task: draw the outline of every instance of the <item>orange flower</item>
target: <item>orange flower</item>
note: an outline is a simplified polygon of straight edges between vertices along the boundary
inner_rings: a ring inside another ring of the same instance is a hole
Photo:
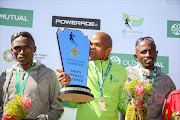
[[[30,111],[32,101],[31,98],[27,98],[23,97],[22,99],[21,97],[21,101],[23,109],[24,112],[27,113]]]
[[[142,99],[143,94],[144,92],[144,88],[141,84],[137,84],[135,90],[136,94],[138,99]]]
[[[5,112],[4,111],[2,120],[15,120],[19,117],[14,115],[12,116],[7,114],[7,112]]]

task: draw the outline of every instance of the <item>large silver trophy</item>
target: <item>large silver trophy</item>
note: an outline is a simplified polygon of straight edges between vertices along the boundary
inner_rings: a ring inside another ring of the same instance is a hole
[[[60,93],[59,98],[66,101],[77,102],[86,102],[90,101],[94,99],[93,94],[92,96],[91,91],[87,86],[86,88],[87,80],[88,68],[89,54],[90,46],[90,42],[87,37],[88,36],[84,36],[82,32],[77,30],[74,30],[66,29],[63,31],[60,30],[62,29],[58,29],[57,33],[58,43],[60,51],[60,54],[62,62],[63,69],[67,74],[72,76],[72,80],[70,84],[69,85],[65,85],[60,89]]]

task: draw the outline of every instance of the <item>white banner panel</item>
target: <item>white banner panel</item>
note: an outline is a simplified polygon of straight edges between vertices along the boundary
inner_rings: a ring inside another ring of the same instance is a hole
[[[180,64],[180,24],[180,0],[104,0],[98,0],[94,1],[88,0],[86,1],[66,0],[2,0],[0,2],[0,57],[0,73],[10,67],[15,63],[13,56],[10,51],[11,45],[10,39],[12,34],[21,31],[28,31],[33,35],[37,49],[36,53],[34,54],[34,58],[41,60],[41,62],[55,71],[56,68],[62,68],[56,33],[58,28],[64,29],[64,26],[77,30],[81,30],[89,38],[96,32],[100,31],[108,33],[113,38],[113,44],[112,53],[133,55],[135,52],[135,42],[139,37],[150,36],[154,39],[157,46],[158,54],[160,56],[165,56],[165,62],[163,60],[163,64],[165,63],[167,74],[172,78],[178,89],[180,89],[180,76],[179,72]],[[66,108],[62,120],[74,120],[76,115],[76,108]],[[60,19],[55,25],[54,17]],[[125,64],[129,64],[126,59],[123,58]],[[70,20],[66,19],[61,19],[62,17],[71,18]],[[87,24],[87,19],[91,19]],[[81,19],[75,19],[77,18],[83,18]]]

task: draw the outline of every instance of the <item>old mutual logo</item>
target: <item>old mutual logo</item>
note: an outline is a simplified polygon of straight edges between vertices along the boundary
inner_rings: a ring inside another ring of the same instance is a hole
[[[0,25],[11,26],[25,27],[29,27],[32,28],[33,18],[33,11],[31,10],[26,10],[16,9],[4,8],[0,8]]]
[[[136,60],[135,59],[133,54],[125,54],[115,53],[111,53],[110,56],[111,56],[111,60],[119,64],[124,67],[133,66],[138,64],[140,63]],[[170,73],[169,72],[169,57],[165,56],[158,56],[155,63],[155,66],[161,67],[161,71],[166,74]]]
[[[133,27],[137,26],[141,26],[144,20],[144,18],[137,16],[133,15],[129,15],[125,13],[123,14],[123,18],[122,18],[125,23],[126,26],[130,29],[132,29],[132,25]]]
[[[180,38],[180,21],[169,21],[168,19],[167,24],[167,37]]]

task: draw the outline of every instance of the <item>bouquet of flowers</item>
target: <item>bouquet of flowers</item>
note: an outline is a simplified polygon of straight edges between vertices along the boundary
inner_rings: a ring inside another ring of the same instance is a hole
[[[130,81],[126,82],[126,85],[125,83],[124,87],[128,95],[131,97],[132,101],[143,100],[145,101],[145,106],[147,101],[148,95],[150,95],[151,94],[152,84],[145,81],[140,80],[136,78],[134,78]],[[129,103],[129,104],[127,108],[126,115],[126,120],[143,120],[144,117],[144,120],[147,116],[147,111],[145,112],[144,110],[144,112],[136,110],[134,106],[134,102],[133,102]]]
[[[31,98],[26,98],[25,95],[21,95],[19,94],[15,96],[13,100],[9,101],[6,107],[3,111],[4,111],[2,120],[20,120],[27,119],[27,114],[30,110],[31,106],[31,102],[32,102]]]

